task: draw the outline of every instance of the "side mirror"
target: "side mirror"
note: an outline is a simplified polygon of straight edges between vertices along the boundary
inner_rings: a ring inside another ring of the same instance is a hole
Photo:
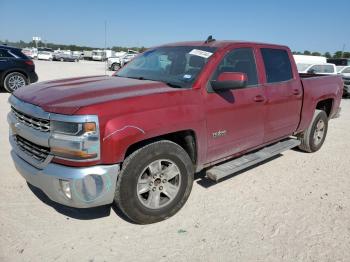
[[[247,76],[245,73],[237,72],[224,72],[219,75],[217,80],[212,80],[211,83],[212,88],[216,91],[225,91],[235,89],[243,88],[246,86],[247,82]]]

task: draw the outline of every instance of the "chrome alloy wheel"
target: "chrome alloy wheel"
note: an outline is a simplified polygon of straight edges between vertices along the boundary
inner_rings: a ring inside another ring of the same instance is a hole
[[[9,89],[13,91],[14,91],[26,85],[26,81],[25,80],[22,76],[15,74],[9,77],[7,84]]]
[[[181,174],[178,167],[175,163],[170,160],[165,159],[161,159],[155,161],[150,164],[143,170],[138,179],[137,188],[137,192],[138,198],[142,204],[144,206],[151,209],[157,209],[162,208],[170,204],[174,200],[178,193],[180,188],[181,182]]]

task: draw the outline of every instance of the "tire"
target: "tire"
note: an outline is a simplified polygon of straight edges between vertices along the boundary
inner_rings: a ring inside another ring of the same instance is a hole
[[[138,224],[148,224],[158,222],[166,219],[172,216],[180,210],[186,202],[190,194],[192,188],[194,172],[194,168],[191,160],[189,156],[182,147],[170,141],[162,140],[145,146],[128,156],[124,162],[121,172],[118,177],[114,203],[118,209],[132,221]],[[167,196],[172,191],[172,198]],[[151,172],[150,166],[154,167],[153,172]],[[165,180],[169,177],[169,181]]]
[[[63,62],[65,60],[62,58],[60,58],[60,61]]]
[[[121,67],[119,64],[115,63],[112,65],[112,70],[114,71],[118,71]]]
[[[299,149],[303,151],[311,153],[314,152],[318,151],[322,146],[325,140],[327,134],[328,128],[328,118],[326,113],[322,110],[315,110],[315,112],[312,120],[310,125],[303,133],[299,135],[299,139],[301,140],[301,144],[299,145]]]
[[[28,84],[29,83],[28,79],[24,74],[17,72],[13,72],[11,73],[10,73],[5,76],[3,85],[6,91],[10,93],[11,93],[20,88]]]

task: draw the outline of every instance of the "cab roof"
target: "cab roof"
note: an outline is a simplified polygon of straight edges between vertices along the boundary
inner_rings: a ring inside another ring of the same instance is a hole
[[[178,42],[166,44],[160,46],[199,46],[208,47],[223,48],[236,44],[245,44],[253,46],[262,45],[279,48],[289,48],[286,46],[267,43],[255,42],[250,41],[232,40],[215,40],[210,42],[200,41],[192,41]]]

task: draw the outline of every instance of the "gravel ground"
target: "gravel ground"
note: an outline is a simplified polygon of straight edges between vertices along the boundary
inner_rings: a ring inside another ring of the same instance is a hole
[[[123,219],[114,210],[107,207],[85,210],[78,210],[64,207],[53,203],[38,191],[29,188],[24,180],[16,171],[10,159],[6,117],[9,107],[7,103],[8,93],[0,95],[0,141],[0,165],[2,169],[0,177],[0,261],[270,261],[350,261],[350,165],[349,160],[350,100],[343,100],[341,118],[331,121],[328,136],[322,149],[318,153],[308,154],[291,150],[272,160],[243,172],[218,184],[212,184],[198,176],[187,204],[177,215],[161,223],[143,226],[131,224]],[[37,69],[40,81],[57,78],[84,75],[104,74],[104,64],[95,62],[68,63],[36,61]]]

